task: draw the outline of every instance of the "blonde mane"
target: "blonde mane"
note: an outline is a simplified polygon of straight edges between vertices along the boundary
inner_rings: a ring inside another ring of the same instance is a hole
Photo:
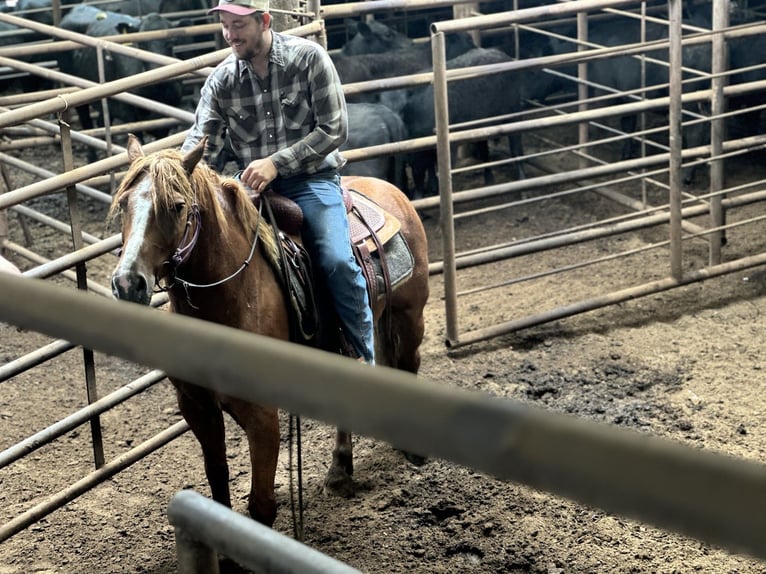
[[[178,196],[182,197],[188,205],[197,204],[201,212],[213,220],[224,237],[230,233],[232,224],[239,224],[250,237],[257,228],[260,242],[269,260],[279,267],[279,257],[274,233],[270,225],[264,220],[259,222],[260,214],[240,183],[233,179],[223,179],[213,170],[203,162],[198,163],[191,175],[187,174],[182,161],[184,156],[178,150],[162,150],[151,154],[137,158],[129,168],[114,196],[107,218],[108,223],[117,216],[121,199],[130,192],[144,174],[148,174],[152,182],[152,201],[155,212],[162,213],[173,209]],[[233,218],[227,218],[219,200],[217,192],[220,188],[232,201],[231,212]]]

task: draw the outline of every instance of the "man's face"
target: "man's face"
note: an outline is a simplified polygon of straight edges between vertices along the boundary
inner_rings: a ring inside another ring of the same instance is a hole
[[[244,16],[239,16],[225,12],[220,12],[220,18],[224,40],[229,44],[233,52],[239,59],[250,60],[267,53],[268,47],[265,35],[266,26],[265,21],[259,22],[252,15]]]

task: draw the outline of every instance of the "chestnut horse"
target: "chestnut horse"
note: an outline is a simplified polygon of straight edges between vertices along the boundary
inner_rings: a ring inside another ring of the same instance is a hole
[[[121,215],[123,243],[120,259],[111,279],[115,298],[149,305],[154,288],[166,289],[174,312],[281,339],[288,340],[290,331],[286,299],[272,262],[276,248],[272,229],[263,220],[243,187],[235,179],[223,178],[201,161],[205,141],[185,155],[176,150],[165,150],[146,155],[136,137],[130,136],[127,149],[131,165],[113,199],[108,219]],[[248,436],[253,477],[247,507],[252,518],[271,526],[277,516],[274,483],[280,441],[277,409],[221,395],[211,390],[173,378],[180,410],[201,445],[207,477],[214,500],[231,507],[225,449],[223,412],[228,412]],[[343,184],[361,192],[401,220],[401,231],[414,257],[414,273],[398,285],[388,303],[393,337],[383,337],[381,316],[385,297],[374,303],[377,363],[417,373],[420,362],[419,348],[424,334],[423,310],[428,296],[427,240],[420,219],[404,194],[391,184],[375,178],[355,177],[343,179]],[[347,497],[353,493],[351,435],[338,429],[332,463],[324,482],[326,491]]]

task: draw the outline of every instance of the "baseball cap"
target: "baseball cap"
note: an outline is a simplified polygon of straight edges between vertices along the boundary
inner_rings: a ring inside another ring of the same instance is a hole
[[[269,10],[269,0],[219,0],[218,6],[213,8],[208,11],[208,15],[218,11],[225,11],[240,16],[251,15],[257,11],[266,12]]]

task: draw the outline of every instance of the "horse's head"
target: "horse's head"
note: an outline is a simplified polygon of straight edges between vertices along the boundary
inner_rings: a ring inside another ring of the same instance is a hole
[[[112,275],[112,290],[116,298],[149,305],[155,284],[169,276],[185,254],[181,250],[199,228],[198,211],[194,189],[190,177],[203,154],[206,138],[186,155],[174,150],[163,150],[146,156],[136,136],[130,135],[127,148],[131,165],[114,196],[109,217],[120,215],[123,246],[119,261]]]

